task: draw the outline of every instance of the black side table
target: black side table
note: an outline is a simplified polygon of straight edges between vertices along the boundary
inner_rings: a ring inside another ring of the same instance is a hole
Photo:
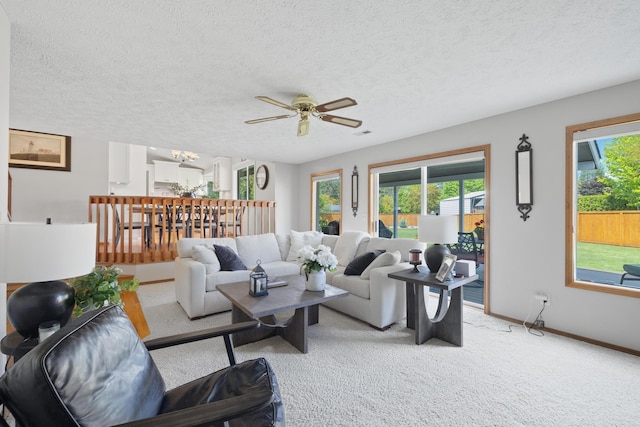
[[[0,351],[9,357],[13,357],[14,363],[17,361],[32,349],[39,343],[39,339],[37,337],[31,338],[25,338],[17,332],[12,332],[0,340]]]
[[[415,342],[419,345],[432,338],[437,338],[458,346],[462,346],[463,340],[463,301],[462,286],[478,279],[477,275],[440,282],[435,279],[435,274],[420,271],[415,273],[413,269],[409,269],[388,274],[389,278],[404,281],[406,285],[407,319],[407,327],[415,330]],[[438,289],[440,293],[437,311],[433,320],[428,316],[424,297],[425,287],[433,287]],[[451,294],[449,302],[449,291]]]

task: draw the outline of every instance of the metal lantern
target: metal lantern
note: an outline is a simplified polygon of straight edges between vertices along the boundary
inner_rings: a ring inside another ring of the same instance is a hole
[[[253,296],[261,296],[268,295],[268,290],[267,286],[268,280],[268,276],[265,271],[261,266],[261,260],[257,260],[256,266],[252,271],[250,275],[250,288],[249,293]]]

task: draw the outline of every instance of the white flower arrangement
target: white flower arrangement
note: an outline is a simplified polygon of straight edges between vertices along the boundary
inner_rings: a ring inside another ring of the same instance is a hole
[[[303,267],[306,274],[313,270],[316,271],[320,271],[324,270],[335,271],[338,261],[336,257],[328,246],[320,245],[316,248],[314,248],[308,245],[297,251],[297,258]]]

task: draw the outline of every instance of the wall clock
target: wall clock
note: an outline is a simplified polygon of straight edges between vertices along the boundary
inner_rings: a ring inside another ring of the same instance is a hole
[[[264,190],[267,186],[269,178],[269,174],[268,169],[266,165],[262,165],[257,168],[255,180],[256,184],[259,189]]]

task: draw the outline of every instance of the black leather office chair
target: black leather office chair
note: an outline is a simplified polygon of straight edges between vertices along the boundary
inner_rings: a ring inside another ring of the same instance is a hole
[[[276,378],[267,360],[261,358],[236,364],[230,333],[258,327],[258,323],[253,321],[142,342],[125,313],[116,305],[89,312],[74,320],[31,350],[11,367],[0,379],[0,399],[12,413],[20,426],[107,426],[124,424],[134,426],[217,426],[228,420],[230,426],[263,426],[284,425],[284,413]],[[224,336],[230,363],[229,367],[166,392],[164,382],[148,350],[156,349],[216,337]]]

